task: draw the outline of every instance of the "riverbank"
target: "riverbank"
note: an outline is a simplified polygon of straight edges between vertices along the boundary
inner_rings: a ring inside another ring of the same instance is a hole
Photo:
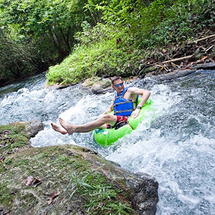
[[[124,78],[130,80],[137,78],[143,79],[145,77],[152,77],[156,79],[171,79],[184,76],[200,69],[214,69],[215,59],[215,35],[211,31],[208,35],[198,39],[188,40],[178,45],[167,44],[167,47],[161,47],[153,50],[145,56],[140,57],[139,61],[135,61],[131,63],[128,63],[128,68],[123,71],[116,71],[110,74],[115,75],[120,75]],[[108,73],[102,72],[104,73],[99,74],[92,69],[96,63],[96,60],[91,66],[86,69],[90,70],[86,74],[78,75],[77,76],[73,74],[76,70],[77,65],[75,64],[79,61],[73,59],[73,55],[77,58],[85,50],[79,50],[78,52],[71,55],[60,64],[50,68],[47,74],[47,86],[54,85],[58,88],[64,88],[84,81],[83,86],[86,87],[90,87],[95,94],[103,93],[110,87],[110,83]]]
[[[210,59],[209,63],[203,63],[196,64],[191,67],[183,68],[185,69],[180,69],[172,70],[168,72],[161,72],[159,73],[154,71],[150,71],[146,73],[145,73],[143,77],[139,77],[140,78],[144,79],[145,78],[150,78],[154,80],[161,81],[170,80],[186,76],[193,73],[198,70],[214,70],[215,68],[215,63],[213,63]],[[89,89],[95,94],[100,94],[105,93],[112,90],[110,81],[108,78],[104,78],[94,77],[95,78],[90,78],[83,81],[82,86],[85,88]],[[134,82],[139,76],[135,76],[131,78],[129,77],[124,79],[127,83]],[[55,85],[56,88],[61,89],[66,87],[68,86]]]
[[[209,32],[207,36],[191,40],[184,41],[179,44],[166,44],[165,46],[148,50],[143,53],[135,55],[133,61],[126,61],[124,67],[118,69],[119,65],[115,65],[115,68],[106,68],[102,66],[105,61],[101,63],[100,55],[104,56],[103,49],[98,52],[98,48],[102,45],[100,44],[92,45],[87,48],[81,47],[68,57],[60,64],[50,68],[47,74],[47,84],[49,85],[58,84],[63,87],[64,86],[73,85],[79,83],[79,82],[88,78],[92,78],[96,76],[102,78],[107,78],[111,76],[118,75],[122,76],[123,78],[136,76],[143,79],[147,74],[158,75],[170,73],[176,70],[184,70],[191,69],[201,64],[214,63],[215,57],[215,34]],[[98,54],[95,56],[90,54],[92,52]],[[116,46],[114,49],[119,50]],[[114,47],[113,43],[111,47]],[[91,56],[87,56],[88,53]]]
[[[158,200],[158,184],[154,178],[144,174],[137,174],[135,175],[124,170],[117,165],[104,159],[96,151],[86,148],[73,145],[55,146],[48,147],[34,148],[29,145],[29,138],[33,136],[42,129],[42,123],[38,122],[18,122],[3,126],[0,126],[0,162],[0,175],[1,179],[0,184],[0,210],[1,214],[101,214],[155,214]]]

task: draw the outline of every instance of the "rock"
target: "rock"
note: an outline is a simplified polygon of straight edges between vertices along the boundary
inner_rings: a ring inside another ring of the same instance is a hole
[[[158,182],[152,177],[146,174],[142,173],[140,173],[134,174],[123,169],[117,164],[108,161],[104,161],[106,164],[102,167],[103,171],[109,180],[115,182],[117,187],[127,192],[132,192],[131,196],[130,194],[131,199],[130,200],[133,207],[140,215],[151,215],[156,214],[156,207],[158,200]],[[126,187],[121,187],[122,181],[125,181]]]
[[[3,168],[0,168],[0,174],[1,176],[0,185],[4,198],[0,198],[0,207],[3,214],[10,210],[15,214],[84,214],[109,214],[154,215],[156,212],[156,205],[158,201],[158,184],[155,179],[145,174],[133,174],[123,169],[118,165],[105,159],[94,150],[82,147],[71,145],[66,145],[62,146],[54,146],[39,148],[20,148],[17,152],[9,153],[2,163]],[[34,179],[39,179],[40,183],[36,186],[34,181],[31,185],[26,186],[26,180],[30,175]]]
[[[33,137],[37,135],[36,134],[40,131],[43,130],[43,126],[42,122],[38,121],[29,121],[31,122],[26,122],[25,125],[26,133],[29,137]]]
[[[194,67],[195,70],[198,70],[202,69],[207,70],[211,70],[215,69],[215,64],[213,63],[207,63],[205,64],[200,64]]]
[[[140,173],[136,174],[138,182],[136,183],[131,183],[135,185],[134,194],[134,204],[136,209],[139,213],[140,214],[146,215],[151,214],[156,214],[156,205],[158,201],[158,192],[157,194],[158,186],[158,182],[153,178],[152,178],[148,175]]]
[[[109,79],[103,79],[98,77],[94,77],[92,78],[86,79],[82,84],[82,86],[86,88],[91,89],[94,94],[100,94],[105,93],[110,90],[111,90],[111,83]]]
[[[95,94],[99,94],[106,93],[107,92],[107,88],[111,86],[110,85],[108,82],[99,81],[99,82],[93,84],[93,86],[91,88],[93,93]]]
[[[33,121],[19,122],[11,123],[11,125],[15,125],[18,126],[18,124],[23,125],[24,125],[25,129],[25,133],[27,136],[31,138],[32,137],[36,136],[36,135],[39,131],[43,130],[43,126],[42,122],[35,120]]]

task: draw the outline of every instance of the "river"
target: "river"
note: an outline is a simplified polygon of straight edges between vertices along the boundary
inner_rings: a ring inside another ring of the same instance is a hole
[[[151,91],[151,99],[154,101],[153,106],[153,110],[148,113],[143,123],[139,125],[137,129],[108,148],[104,148],[96,144],[92,137],[92,133],[74,134],[71,136],[58,134],[51,129],[50,122],[58,122],[59,115],[68,122],[77,123],[84,123],[94,119],[105,110],[109,107],[114,92],[110,92],[100,95],[95,95],[78,85],[73,86],[59,90],[52,88],[45,88],[45,75],[44,73],[34,77],[0,88],[0,124],[6,124],[19,121],[41,120],[44,125],[44,130],[39,132],[37,136],[31,139],[31,144],[36,147],[66,144],[76,144],[82,146],[90,147],[96,150],[107,159],[118,163],[124,168],[135,173],[138,172],[146,173],[156,178],[159,183],[159,201],[157,205],[157,215],[186,215],[215,214],[215,71],[209,70],[201,70],[193,73],[188,76],[169,81],[156,81],[150,78],[136,81],[127,85],[133,85],[147,89]]]

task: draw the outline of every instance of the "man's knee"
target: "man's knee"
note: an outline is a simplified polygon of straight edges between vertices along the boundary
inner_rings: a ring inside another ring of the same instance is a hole
[[[102,120],[105,122],[111,122],[116,120],[117,119],[115,115],[104,114],[102,117]]]
[[[102,119],[106,120],[111,119],[112,116],[108,114],[104,114],[102,117]]]

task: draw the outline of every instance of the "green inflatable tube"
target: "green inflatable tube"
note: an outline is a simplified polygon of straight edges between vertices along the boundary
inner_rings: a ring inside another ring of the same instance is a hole
[[[93,131],[93,135],[96,142],[102,146],[106,146],[110,145],[115,142],[120,138],[121,138],[127,134],[130,134],[133,130],[137,128],[138,124],[142,121],[147,111],[152,110],[152,106],[153,102],[151,99],[148,99],[147,101],[141,109],[137,118],[129,117],[128,121],[129,123],[123,126],[116,130],[115,128],[111,129],[96,129]],[[140,97],[138,102],[139,104],[140,99]],[[113,112],[109,113],[112,114],[113,114]]]

